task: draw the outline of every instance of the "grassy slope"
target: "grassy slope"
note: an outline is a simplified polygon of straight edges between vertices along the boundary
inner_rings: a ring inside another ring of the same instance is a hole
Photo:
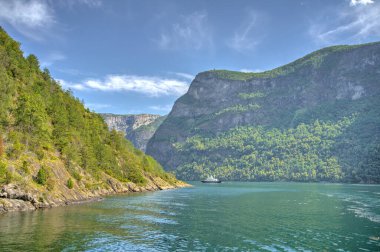
[[[379,44],[380,42],[375,42],[371,43],[356,45],[343,45],[327,47],[311,53],[303,57],[283,66],[270,70],[262,72],[254,73],[256,72],[244,72],[225,70],[212,70],[200,73],[200,75],[205,74],[212,74],[219,78],[232,80],[236,80],[245,81],[254,78],[272,78],[291,73],[304,66],[310,64],[314,66],[321,64],[325,57],[335,52],[343,52],[351,50],[356,48],[375,44]]]

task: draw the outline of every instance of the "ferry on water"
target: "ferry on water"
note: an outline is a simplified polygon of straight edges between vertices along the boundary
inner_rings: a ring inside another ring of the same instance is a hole
[[[206,179],[201,181],[203,183],[221,183],[222,181],[218,179],[213,177],[214,176],[210,176]]]

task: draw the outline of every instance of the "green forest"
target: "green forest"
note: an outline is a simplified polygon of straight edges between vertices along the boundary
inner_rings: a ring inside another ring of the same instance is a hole
[[[188,138],[183,142],[174,143],[175,156],[179,159],[175,174],[182,179],[195,180],[212,175],[225,180],[260,181],[291,181],[316,182],[320,181],[360,183],[380,183],[380,144],[379,140],[380,130],[380,115],[376,105],[380,106],[380,99],[376,96],[371,98],[354,102],[343,101],[332,104],[326,104],[310,110],[305,109],[299,110],[288,120],[292,126],[283,128],[266,125],[239,126],[216,135],[208,134],[196,134]]]
[[[324,123],[317,121],[310,125],[302,124],[293,129],[282,130],[274,129],[266,129],[262,127],[239,127],[228,131],[214,138],[203,138],[199,136],[188,138],[184,144],[177,144],[176,148],[180,152],[184,152],[184,156],[197,161],[188,163],[178,169],[179,176],[187,177],[191,176],[202,177],[211,174],[226,180],[246,180],[269,181],[282,180],[305,181],[340,181],[344,175],[338,162],[332,151],[334,140],[341,135],[345,128],[352,124],[355,118],[346,118],[336,123]],[[197,159],[192,156],[197,155]]]
[[[70,174],[70,178],[65,182],[68,188],[73,188],[85,177],[91,178],[84,182],[86,188],[92,188],[106,183],[105,177],[109,176],[123,182],[132,182],[142,185],[146,182],[146,176],[156,176],[170,182],[176,181],[174,177],[164,172],[162,168],[153,158],[134,148],[131,143],[124,138],[122,134],[115,131],[109,131],[101,116],[84,107],[83,103],[72,95],[72,91],[62,89],[61,85],[51,77],[47,69],[41,70],[37,56],[30,55],[25,58],[20,48],[20,44],[10,38],[4,30],[0,28],[0,184],[17,183],[31,186],[54,187],[55,182],[53,178],[57,172],[52,164],[57,163],[57,168],[61,162]]]

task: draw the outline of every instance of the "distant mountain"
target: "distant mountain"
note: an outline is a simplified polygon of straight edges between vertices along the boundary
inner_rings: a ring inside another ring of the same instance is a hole
[[[151,114],[122,115],[118,115],[107,113],[101,114],[110,129],[114,129],[120,131],[124,133],[126,138],[132,142],[135,147],[145,152],[148,141],[152,137],[156,130],[164,120],[166,116],[155,115]]]
[[[153,156],[169,171],[174,171],[181,179],[196,180],[209,174],[225,180],[245,180],[260,181],[267,180],[352,182],[369,183],[380,183],[380,42],[349,46],[333,46],[312,53],[291,63],[273,70],[260,73],[245,73],[222,70],[209,71],[198,74],[192,83],[187,93],[177,100],[171,112],[148,143],[147,153]]]
[[[182,186],[183,184],[171,175],[164,172],[162,168],[153,158],[134,148],[130,142],[125,139],[123,135],[114,130],[110,131],[101,116],[86,109],[80,101],[72,95],[70,91],[65,91],[50,75],[47,69],[41,71],[38,60],[33,54],[25,58],[19,44],[7,35],[4,30],[0,27],[0,211],[24,210],[68,204],[75,201],[88,199],[111,193],[153,190]]]

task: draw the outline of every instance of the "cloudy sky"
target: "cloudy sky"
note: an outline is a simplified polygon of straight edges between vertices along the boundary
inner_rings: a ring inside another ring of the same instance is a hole
[[[116,0],[0,0],[0,24],[8,33],[22,44],[22,49],[26,55],[33,53],[38,57],[42,68],[47,67],[55,79],[59,80],[63,87],[72,89],[75,95],[84,101],[87,106],[96,112],[109,112],[122,114],[133,113],[146,113],[165,114],[169,112],[175,100],[185,93],[193,78],[198,72],[214,69],[224,69],[246,71],[260,71],[270,69],[285,64],[313,51],[329,45],[365,43],[380,40],[380,0],[265,0],[260,1],[246,0]]]

